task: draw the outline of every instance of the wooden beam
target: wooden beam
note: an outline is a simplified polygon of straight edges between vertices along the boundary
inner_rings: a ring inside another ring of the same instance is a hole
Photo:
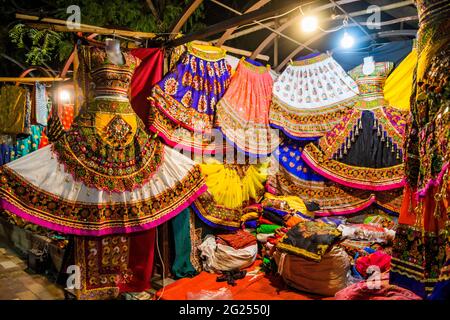
[[[324,36],[328,34],[329,33],[320,33],[322,34],[318,34],[311,38],[302,45],[297,48],[288,55],[275,69],[276,72],[280,72],[281,69],[292,59],[301,51],[305,48],[305,46],[309,45],[316,41],[320,39]]]
[[[22,14],[16,14],[16,18],[21,20],[38,22],[42,24],[42,23],[49,24],[51,29],[61,32],[81,32],[103,34],[125,36],[139,38],[147,38],[147,39],[156,37],[156,34],[147,32],[141,32],[125,30],[115,29],[111,29],[95,26],[83,24],[77,25],[71,22],[64,20],[49,18],[41,18],[37,16],[34,16]],[[70,27],[74,29],[68,28]]]
[[[28,78],[16,77],[0,77],[0,82],[18,82],[22,83],[41,82],[57,82],[70,80],[70,78],[49,77],[32,77]]]
[[[236,54],[241,56],[245,56],[249,57],[252,53],[253,52],[249,51],[232,47],[226,46],[222,46],[220,47],[228,52]],[[257,59],[265,61],[269,61],[270,57],[266,55],[259,55],[255,58]],[[192,42],[197,44],[204,45],[212,45],[212,43],[204,41],[196,40]]]
[[[173,33],[170,38],[172,39],[180,32],[182,28],[189,18],[203,1],[204,0],[192,0],[190,4],[186,7],[182,14],[179,18],[174,24],[171,29],[171,33]]]
[[[264,51],[272,42],[277,36],[277,34],[276,33],[272,33],[264,39],[257,48],[253,51],[252,58],[257,55]],[[281,25],[275,31],[282,32],[286,29],[292,25],[297,22],[296,16],[281,23]],[[312,14],[317,13],[331,8],[334,6],[332,3],[328,3],[328,4],[317,7],[310,10],[311,15]],[[359,0],[340,0],[342,1],[337,1],[338,4],[346,4],[361,1]]]
[[[234,17],[229,19],[210,26],[202,30],[197,31],[180,38],[170,41],[165,45],[174,47],[181,45],[194,40],[201,40],[205,39],[210,36],[224,31],[231,28],[258,20],[266,18],[273,16],[277,12],[286,12],[295,8],[300,7],[298,3],[287,5],[283,5],[283,0],[272,0],[269,4],[259,9],[249,13],[244,14],[241,16]],[[305,0],[300,1],[304,2]]]
[[[226,30],[226,31],[216,43],[217,46],[222,46],[229,38],[237,28],[237,26],[232,28]],[[262,7],[272,0],[259,0],[243,13],[248,13],[254,11]],[[243,14],[239,12],[235,12],[239,15]],[[213,2],[217,4],[217,2],[213,0],[210,0]]]
[[[159,16],[159,14],[155,6],[154,5],[152,0],[146,0],[146,2],[152,13],[155,17],[157,20],[158,21],[160,22],[161,20]]]

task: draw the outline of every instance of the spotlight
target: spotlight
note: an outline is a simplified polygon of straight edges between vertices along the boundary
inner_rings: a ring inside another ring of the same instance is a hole
[[[309,32],[307,33],[313,32],[317,29],[318,25],[318,21],[316,17],[312,16],[305,16],[301,21],[301,27],[304,32]]]
[[[346,32],[345,31],[343,38],[341,40],[341,46],[344,48],[351,48],[354,44],[354,39],[351,35]]]
[[[71,98],[71,95],[69,91],[64,89],[63,89],[59,91],[59,97],[61,101],[61,102],[65,103],[69,103]]]

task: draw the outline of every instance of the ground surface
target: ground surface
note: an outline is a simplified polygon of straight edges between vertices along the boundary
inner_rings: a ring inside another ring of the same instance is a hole
[[[26,262],[19,257],[15,251],[14,251],[5,244],[0,241],[0,300],[60,300],[64,299],[64,292],[61,287],[51,282],[48,278],[43,275],[35,274],[27,270]]]

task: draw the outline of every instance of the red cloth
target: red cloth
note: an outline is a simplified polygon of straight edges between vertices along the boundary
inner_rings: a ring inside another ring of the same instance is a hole
[[[257,241],[256,242],[256,237],[248,232],[242,230],[238,230],[238,231],[234,233],[224,234],[219,234],[217,235],[218,241],[216,242],[233,247],[235,249],[239,249],[247,247],[251,245],[255,245]]]
[[[144,291],[150,288],[150,282],[152,277],[154,257],[156,233],[156,227],[145,232],[129,234],[130,242],[130,250],[128,266],[132,272],[133,276],[130,282],[119,284],[120,292],[139,292]]]
[[[163,50],[159,48],[139,48],[131,51],[131,54],[140,59],[142,61],[135,70],[131,81],[130,94],[132,107],[136,113],[142,120],[148,128],[149,112],[149,107],[150,105],[148,99],[147,99],[150,95],[151,88],[162,79],[164,58]]]
[[[377,251],[373,253],[366,256],[361,257],[356,260],[356,269],[362,276],[367,277],[367,269],[371,266],[378,266],[382,273],[390,270],[391,256],[381,251]]]
[[[153,268],[156,229],[152,229],[147,231],[138,233],[117,235],[111,235],[99,237],[87,237],[79,236],[75,237],[75,264],[80,266],[82,277],[80,290],[76,290],[78,299],[83,300],[94,300],[113,299],[117,298],[120,292],[139,292],[149,289]]]

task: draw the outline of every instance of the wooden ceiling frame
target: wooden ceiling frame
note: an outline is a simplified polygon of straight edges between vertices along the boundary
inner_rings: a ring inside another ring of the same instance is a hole
[[[203,3],[203,0],[192,0],[188,6],[187,5],[185,9],[181,15],[178,19],[173,25],[171,29],[172,36],[171,34],[170,39],[174,39],[175,38],[177,34],[179,34],[182,29],[182,28],[198,7]]]
[[[272,43],[277,36],[277,34],[275,33],[271,33],[270,35],[266,37],[254,51],[251,57],[253,59],[259,54],[260,54]],[[279,33],[283,31],[295,23],[297,20],[296,21],[297,16],[295,16],[283,23],[276,29]],[[314,8],[309,11],[312,13],[317,13],[331,8],[335,5],[331,3],[330,3]],[[340,0],[342,1],[337,1],[338,4],[344,4],[361,1],[359,0]]]
[[[252,12],[258,9],[259,9],[271,1],[272,0],[258,0],[243,13],[236,11],[235,13],[239,15],[242,15],[246,13]],[[236,26],[226,30],[225,32],[219,39],[216,43],[217,46],[222,46],[229,38],[234,32],[237,28],[239,26]],[[217,4],[217,2],[212,0],[212,2],[213,2]]]

